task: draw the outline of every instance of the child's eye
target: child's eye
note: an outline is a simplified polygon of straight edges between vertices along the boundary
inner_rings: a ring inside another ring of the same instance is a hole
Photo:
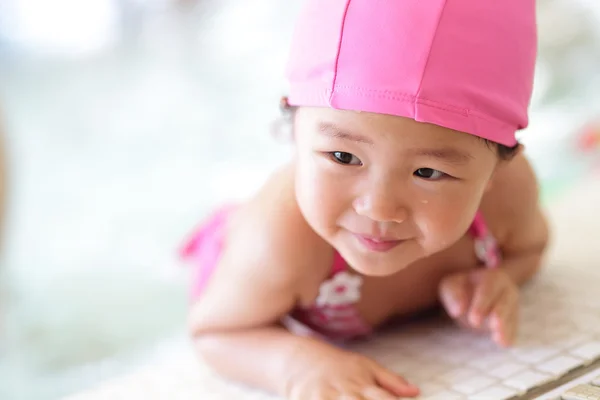
[[[440,171],[430,168],[418,168],[414,173],[414,175],[420,178],[428,180],[438,180],[446,176],[446,174]]]
[[[345,165],[362,165],[362,161],[352,154],[351,153],[343,152],[335,151],[337,152],[333,152],[329,153],[335,162]]]

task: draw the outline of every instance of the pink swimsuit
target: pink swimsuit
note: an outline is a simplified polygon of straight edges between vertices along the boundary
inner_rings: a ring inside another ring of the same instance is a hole
[[[332,270],[328,279],[321,284],[319,294],[314,304],[308,307],[298,307],[283,319],[282,323],[292,331],[299,334],[318,336],[328,340],[341,341],[367,336],[372,333],[372,327],[365,322],[355,306],[361,295],[362,277],[352,272],[343,258],[335,251]],[[226,207],[219,210],[195,232],[182,250],[182,256],[196,265],[192,291],[192,299],[197,298],[202,292],[218,262],[224,242],[228,218],[235,207]],[[470,235],[474,238],[476,255],[483,265],[493,268],[499,264],[500,254],[496,241],[489,231],[481,213],[478,212],[469,230]]]

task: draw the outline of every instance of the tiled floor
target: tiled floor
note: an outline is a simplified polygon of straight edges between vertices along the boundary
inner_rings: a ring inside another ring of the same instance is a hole
[[[266,0],[85,0],[56,0],[49,5],[31,0],[4,0],[0,6],[0,105],[7,118],[11,181],[9,228],[4,266],[11,299],[0,353],[0,398],[42,400],[73,389],[74,377],[90,376],[79,366],[117,356],[125,357],[159,338],[166,337],[181,326],[185,309],[182,271],[173,267],[173,255],[180,239],[215,203],[247,196],[263,181],[270,170],[289,156],[289,146],[272,140],[268,125],[277,114],[277,98],[284,92],[283,67],[293,18],[301,2]],[[541,4],[542,51],[532,125],[526,140],[538,169],[548,185],[570,181],[585,164],[585,159],[565,151],[575,127],[600,108],[600,47],[591,39],[595,33],[594,12],[574,11],[572,0],[545,0]],[[102,373],[109,374],[125,363],[108,361]]]

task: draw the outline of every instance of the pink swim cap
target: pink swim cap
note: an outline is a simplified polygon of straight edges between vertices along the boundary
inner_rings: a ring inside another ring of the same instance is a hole
[[[465,132],[509,146],[516,145],[515,132],[528,126],[528,108],[532,91],[537,45],[535,0],[308,0],[296,28],[287,73],[290,85],[289,104],[295,106],[313,106],[396,115]]]

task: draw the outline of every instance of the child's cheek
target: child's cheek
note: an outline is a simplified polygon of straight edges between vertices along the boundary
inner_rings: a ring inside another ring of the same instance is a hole
[[[418,227],[422,236],[422,240],[423,246],[428,254],[432,254],[446,249],[450,247],[460,239],[468,229],[476,212],[476,208],[471,210],[472,207],[454,207],[446,201],[437,201],[433,199],[429,199],[427,203],[417,202],[418,206],[413,215],[415,219],[415,223]]]

